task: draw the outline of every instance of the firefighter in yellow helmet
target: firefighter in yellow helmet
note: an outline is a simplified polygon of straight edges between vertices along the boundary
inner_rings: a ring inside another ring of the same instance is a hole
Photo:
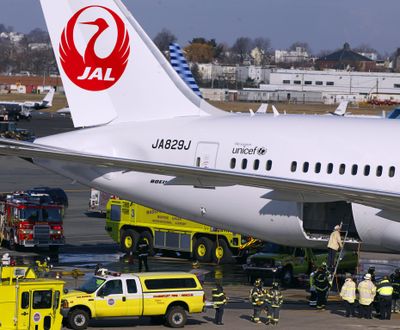
[[[252,321],[256,323],[261,323],[260,316],[260,315],[262,311],[265,307],[265,292],[263,288],[263,283],[262,281],[259,277],[254,283],[254,287],[250,290],[249,299],[253,307],[253,314]]]

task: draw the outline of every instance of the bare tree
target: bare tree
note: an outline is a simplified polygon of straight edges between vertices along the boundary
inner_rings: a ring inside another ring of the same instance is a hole
[[[153,41],[159,49],[163,53],[169,50],[169,44],[172,43],[176,42],[177,39],[175,35],[167,29],[164,28],[163,30],[156,35]]]
[[[246,57],[249,53],[251,49],[252,45],[252,41],[250,38],[246,37],[241,37],[237,38],[234,44],[231,49],[235,54],[237,54],[240,60],[240,63],[243,63]]]
[[[266,54],[268,53],[271,47],[271,43],[269,39],[267,38],[261,37],[257,37],[259,38],[255,38],[253,42],[253,46],[261,50]]]
[[[311,54],[311,49],[308,43],[307,42],[295,41],[289,48],[289,50],[293,51],[296,50],[297,47],[301,47],[301,48],[305,49],[305,51],[309,54]]]

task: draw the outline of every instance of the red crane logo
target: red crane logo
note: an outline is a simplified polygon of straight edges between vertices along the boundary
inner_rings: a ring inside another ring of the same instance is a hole
[[[127,65],[130,52],[129,34],[123,21],[114,11],[102,6],[88,6],[78,11],[74,15],[68,22],[62,33],[59,49],[61,64],[66,74],[74,84],[84,89],[91,91],[100,91],[108,89],[116,83],[121,77],[124,72]],[[113,50],[107,57],[102,58],[97,55],[95,51],[96,42],[99,37],[109,26],[106,20],[100,17],[90,22],[78,22],[79,16],[88,9],[96,7],[103,9],[110,13],[116,24],[118,36]],[[77,24],[88,24],[98,26],[97,32],[92,36],[87,45],[83,57],[77,50],[74,39],[74,29]]]

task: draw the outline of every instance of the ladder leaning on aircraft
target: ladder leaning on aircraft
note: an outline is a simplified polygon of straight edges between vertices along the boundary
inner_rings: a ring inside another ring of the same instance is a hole
[[[325,246],[330,229],[338,218],[347,219],[349,224],[348,238],[354,248],[362,240],[364,250],[399,252],[400,212],[400,155],[379,141],[396,141],[400,139],[400,123],[396,120],[375,120],[329,116],[263,115],[233,114],[221,111],[197,96],[182,80],[120,0],[98,0],[94,6],[83,0],[41,0],[42,6],[71,111],[74,126],[86,128],[38,139],[33,144],[0,139],[1,154],[30,158],[38,165],[90,186],[165,212],[212,226],[283,244],[308,247]],[[99,49],[109,49],[109,55],[97,54]]]

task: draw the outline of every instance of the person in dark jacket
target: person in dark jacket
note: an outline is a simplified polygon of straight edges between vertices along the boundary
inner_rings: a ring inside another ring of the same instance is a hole
[[[324,262],[318,269],[314,276],[314,283],[317,295],[317,309],[321,310],[325,310],[326,305],[327,301],[327,296],[330,285],[329,273],[326,268],[326,264]]]
[[[272,288],[267,291],[266,296],[266,301],[268,308],[268,323],[270,323],[273,325],[277,325],[279,321],[279,319],[280,309],[283,302],[283,297],[281,292],[279,288],[279,284],[277,282],[273,282],[272,287]]]
[[[392,298],[393,291],[393,287],[389,280],[389,276],[384,276],[382,280],[378,283],[377,288],[377,290],[380,314],[382,320],[390,320],[391,316]]]
[[[397,268],[394,273],[390,275],[390,280],[392,284],[393,288],[392,301],[392,311],[393,313],[397,313],[398,311],[398,306],[400,298],[400,268]]]
[[[138,245],[138,255],[139,273],[140,271],[141,273],[143,264],[144,264],[145,270],[146,272],[149,271],[148,263],[147,259],[149,254],[149,245],[148,241],[144,238],[143,238],[139,240]]]
[[[223,318],[224,308],[227,302],[227,298],[224,292],[223,288],[221,284],[217,283],[215,288],[212,291],[212,296],[213,306],[215,310],[215,321],[214,319],[215,324],[219,325],[223,325],[222,318]]]

